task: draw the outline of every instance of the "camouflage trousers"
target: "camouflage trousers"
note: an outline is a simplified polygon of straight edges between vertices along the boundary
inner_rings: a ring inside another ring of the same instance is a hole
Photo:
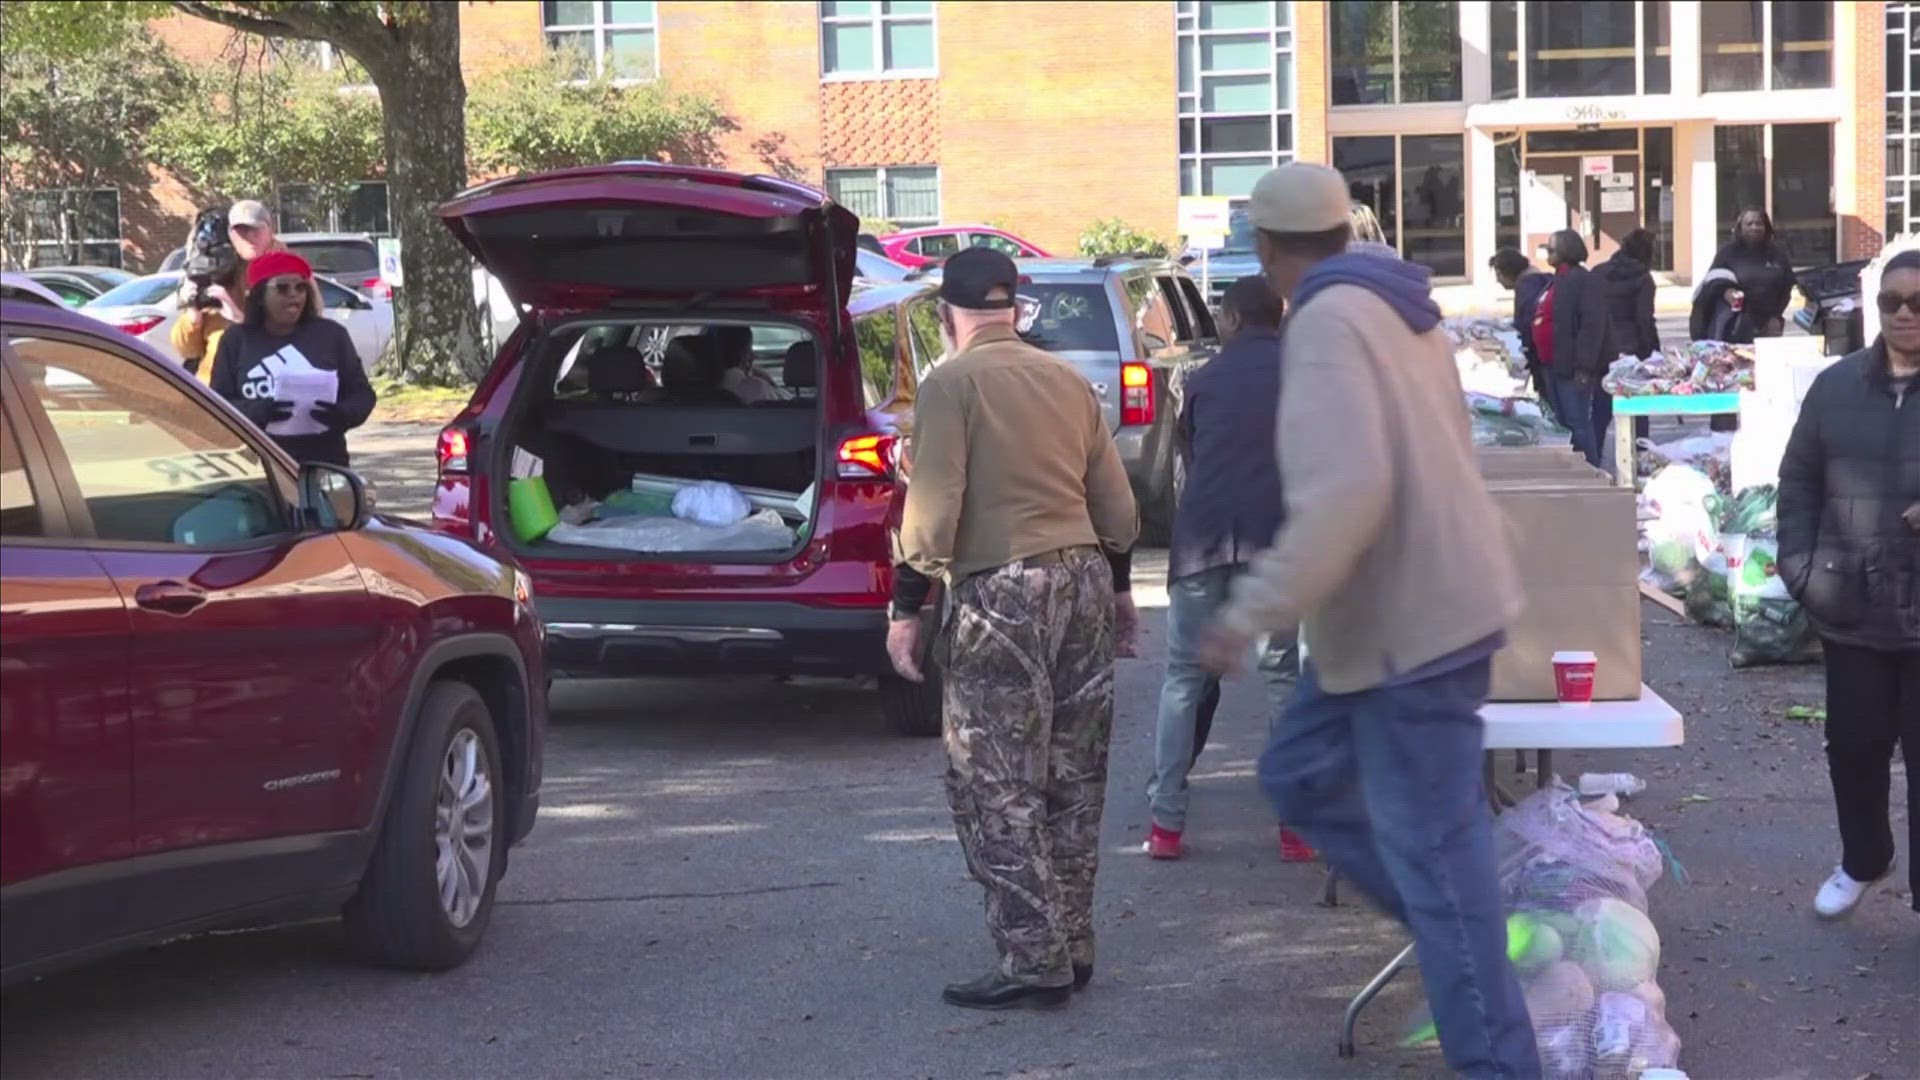
[[[1000,953],[1002,974],[1021,982],[1057,986],[1071,980],[1071,965],[1093,963],[1092,911],[1113,709],[1113,595],[1110,569],[1103,555],[1094,548],[1076,548],[1007,565],[962,581],[953,591],[953,607],[942,637],[945,672],[943,729],[949,764],[946,786],[967,868],[985,891],[988,926]]]

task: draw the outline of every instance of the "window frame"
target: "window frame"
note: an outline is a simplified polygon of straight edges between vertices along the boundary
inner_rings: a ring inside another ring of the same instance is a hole
[[[67,215],[62,212],[66,196],[77,192],[90,196],[111,191],[114,201],[114,235],[110,237],[81,236],[76,242],[81,256],[78,262],[84,265],[97,265],[87,253],[87,248],[112,245],[114,253],[110,266],[123,269],[126,257],[125,236],[124,198],[116,184],[89,188],[74,187],[24,188],[18,192],[18,197],[29,204],[39,196],[56,196],[54,207],[62,231],[66,228]],[[63,239],[41,240],[36,238],[31,243],[32,267],[43,265],[41,253],[50,247],[62,253],[51,265],[66,265],[71,261],[64,255],[69,243]]]
[[[1456,46],[1454,58],[1460,91],[1455,97],[1405,101],[1403,87],[1404,53],[1402,49],[1402,0],[1386,0],[1389,6],[1392,77],[1389,101],[1335,103],[1332,83],[1334,53],[1333,48],[1333,8],[1329,6],[1327,14],[1328,51],[1327,56],[1329,82],[1327,99],[1329,110],[1374,109],[1407,106],[1452,106],[1465,103],[1464,68],[1464,41],[1460,24],[1460,6],[1457,0],[1454,4],[1455,23],[1453,33]]]
[[[1838,88],[1840,74],[1837,69],[1840,27],[1838,13],[1830,1],[1820,5],[1827,11],[1828,26],[1827,49],[1827,81],[1825,86],[1787,88],[1778,92],[1775,87],[1775,25],[1777,10],[1773,0],[1767,0],[1762,7],[1760,40],[1756,43],[1761,64],[1761,77],[1759,86],[1725,90],[1709,90],[1706,83],[1708,53],[1705,34],[1699,35],[1701,53],[1699,59],[1701,95],[1736,93],[1767,93],[1803,90],[1830,91]],[[1887,15],[1892,15],[1898,5],[1891,2],[1885,6]]]
[[[850,82],[898,79],[939,78],[939,30],[936,4],[925,14],[896,15],[887,11],[887,0],[868,0],[876,6],[869,15],[828,15],[824,1],[816,4],[815,23],[818,40],[819,68],[822,82]],[[873,67],[864,70],[836,71],[828,67],[828,26],[862,25],[872,26]],[[923,68],[890,68],[886,66],[886,30],[889,24],[926,24],[930,30],[933,61],[931,66]]]
[[[872,216],[878,220],[893,223],[901,232],[937,227],[943,224],[943,209],[944,193],[940,166],[936,164],[895,164],[897,165],[833,167],[825,170],[823,181],[830,198],[844,207],[845,203],[833,189],[834,177],[850,174],[872,174],[880,211]],[[893,216],[893,201],[888,184],[890,172],[898,170],[929,170],[933,173],[935,200],[935,216],[931,220],[917,217],[901,218]]]
[[[1344,141],[1390,140],[1392,147],[1392,162],[1391,173],[1394,202],[1392,219],[1381,218],[1382,229],[1389,231],[1388,242],[1402,259],[1406,259],[1407,201],[1410,193],[1405,181],[1404,140],[1409,138],[1422,139],[1456,138],[1450,132],[1427,133],[1415,132],[1406,134],[1334,136],[1329,139],[1329,161],[1337,161],[1333,143]],[[1472,275],[1470,231],[1463,229],[1462,242],[1463,273],[1458,275],[1434,273],[1433,279],[1436,283],[1451,284],[1467,281]],[[1464,192],[1468,148],[1462,134],[1460,166]]]
[[[1199,0],[1178,0],[1175,16],[1177,191],[1182,195],[1222,195],[1243,200],[1251,191],[1217,191],[1211,181],[1210,166],[1258,166],[1264,171],[1298,158],[1300,104],[1299,52],[1296,43],[1296,5],[1287,0],[1275,0],[1265,28],[1203,28]],[[1266,110],[1210,110],[1205,107],[1207,79],[1245,79],[1257,76],[1267,78],[1269,98]],[[1264,68],[1225,68],[1215,71],[1203,68],[1203,44],[1208,38],[1265,35]],[[1264,151],[1207,151],[1204,146],[1207,120],[1264,119],[1268,125],[1268,145]],[[1184,86],[1179,81],[1182,71],[1190,76],[1190,85]],[[1283,79],[1281,57],[1285,58]]]
[[[584,35],[590,39],[593,69],[588,78],[607,75],[608,34],[615,32],[647,31],[652,37],[652,74],[647,76],[609,75],[614,85],[630,85],[654,82],[661,78],[660,48],[660,13],[658,0],[654,0],[651,21],[647,23],[609,22],[605,0],[591,0],[593,16],[591,23],[565,24],[550,24],[547,20],[546,3],[540,3],[542,47],[550,52],[555,48],[554,39],[558,36]]]
[[[1671,0],[1635,0],[1634,57],[1635,75],[1633,96],[1672,94],[1673,20]],[[1518,100],[1565,101],[1600,95],[1591,93],[1545,97],[1529,93],[1528,63],[1529,41],[1527,19],[1529,5],[1544,0],[1514,0],[1514,84],[1511,96],[1504,96],[1496,84],[1493,95],[1495,101]],[[1647,34],[1648,8],[1657,3],[1668,3],[1667,42],[1667,90],[1650,92],[1647,88],[1647,63],[1650,45]],[[1490,62],[1496,66],[1503,62],[1499,56],[1491,55]],[[1498,20],[1503,14],[1497,10],[1490,10],[1491,17]],[[1494,52],[1493,35],[1489,33],[1489,53]]]
[[[1217,343],[1219,339],[1217,324],[1197,281],[1187,274],[1174,274],[1177,286],[1196,322],[1200,341]]]
[[[350,228],[343,221],[344,209],[336,208],[328,211],[326,219],[319,227],[298,229],[288,228],[281,230],[290,233],[306,232],[363,235],[377,238],[394,236],[390,183],[385,179],[369,179],[355,183],[353,193],[377,186],[382,189],[387,229],[378,231]],[[284,224],[290,220],[285,201],[287,191],[309,191],[314,185],[292,183],[278,186],[274,193],[276,220]]]
[[[1888,124],[1883,134],[1885,159],[1882,226],[1884,240],[1920,232],[1920,168],[1915,168],[1914,143],[1920,142],[1920,123],[1916,123],[1920,101],[1920,82],[1911,79],[1916,62],[1920,60],[1920,3],[1890,2],[1885,7],[1884,47],[1898,41],[1898,57],[1901,67],[1900,90],[1893,89],[1894,81],[1890,73],[1884,80],[1886,106],[1900,108],[1900,124]],[[1898,230],[1891,228],[1897,215]]]
[[[10,334],[0,336],[0,387],[6,390],[0,397],[0,423],[5,425],[0,435],[10,434],[15,440],[40,526],[40,535],[12,535],[0,533],[0,546],[74,546],[76,541],[64,498],[31,413],[24,403],[31,395],[31,388],[17,383]]]
[[[203,552],[213,554],[241,552],[314,534],[317,530],[303,525],[295,509],[299,470],[269,438],[259,437],[199,396],[197,380],[189,382],[183,368],[173,372],[137,353],[99,339],[60,328],[25,324],[11,327],[0,341],[4,343],[6,376],[11,402],[18,402],[15,420],[24,420],[33,437],[51,483],[50,491],[64,518],[64,530],[59,540],[68,546],[115,551]],[[14,340],[21,336],[58,341],[87,348],[137,368],[167,384],[256,455],[264,472],[281,528],[274,533],[221,544],[190,545],[167,542],[113,539],[99,536],[70,457],[41,400],[23,378]],[[32,333],[20,334],[24,325]]]

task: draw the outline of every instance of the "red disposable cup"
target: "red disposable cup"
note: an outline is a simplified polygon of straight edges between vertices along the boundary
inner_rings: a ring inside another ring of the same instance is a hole
[[[1597,656],[1589,651],[1563,651],[1554,653],[1553,660],[1558,698],[1561,703],[1583,705],[1592,703],[1593,698],[1597,667]]]

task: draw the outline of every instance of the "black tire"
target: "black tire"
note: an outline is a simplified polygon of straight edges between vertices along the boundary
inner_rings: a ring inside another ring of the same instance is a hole
[[[879,681],[883,709],[889,726],[895,734],[907,737],[921,738],[938,737],[942,731],[942,671],[929,661],[924,672],[926,679],[919,684],[894,676],[885,676]]]
[[[364,960],[385,966],[426,971],[448,970],[464,962],[479,944],[490,916],[496,885],[505,868],[507,803],[498,741],[489,709],[477,691],[465,683],[445,681],[432,684],[423,701],[399,780],[386,809],[377,845],[356,894],[346,904],[343,915],[350,945]],[[491,841],[485,885],[477,909],[464,926],[457,925],[441,902],[436,869],[436,814],[444,762],[458,735],[470,731],[477,739],[492,794]]]

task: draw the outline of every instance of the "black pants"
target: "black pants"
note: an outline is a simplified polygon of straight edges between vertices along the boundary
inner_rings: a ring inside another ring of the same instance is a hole
[[[1920,910],[1920,784],[1912,774],[1916,748],[1920,743],[1920,652],[1891,653],[1828,642],[1824,642],[1827,684],[1826,744],[1843,850],[1842,868],[1855,880],[1870,881],[1885,875],[1895,858],[1895,843],[1889,818],[1890,768],[1896,743],[1901,743],[1908,765],[1908,872],[1916,910]]]

